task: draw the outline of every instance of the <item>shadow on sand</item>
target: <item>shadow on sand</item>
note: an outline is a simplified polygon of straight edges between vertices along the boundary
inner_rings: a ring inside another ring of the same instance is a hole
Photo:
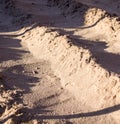
[[[93,56],[93,58],[96,58],[96,62],[102,67],[109,71],[109,72],[113,72],[119,74],[120,74],[120,55],[118,55],[106,52],[105,49],[107,48],[107,44],[101,41],[95,42],[90,41],[88,40],[84,40],[79,36],[74,36],[74,32],[71,32],[60,29],[59,28],[64,28],[67,26],[60,26],[62,27],[58,26],[58,32],[60,32],[62,34],[67,34],[70,39],[72,39],[73,44],[79,47],[82,47],[86,49],[89,49]],[[42,25],[38,20],[33,27],[20,34],[11,36],[7,35],[0,35],[0,62],[2,63],[11,60],[17,61],[17,60],[21,59],[22,54],[28,53],[27,52],[20,49],[15,49],[21,47],[20,42],[19,40],[13,39],[11,38],[13,37],[15,38],[16,37],[24,34],[34,28]],[[24,65],[18,65],[15,65],[9,68],[4,68],[2,72],[6,76],[10,79],[8,83],[10,82],[10,87],[14,87],[14,86],[18,87],[22,89],[27,93],[30,92],[30,88],[39,80],[37,77],[34,77],[26,75],[23,73],[22,72],[24,69]],[[120,110],[120,105],[116,105],[116,106],[109,107],[101,110],[91,112],[74,114],[68,115],[58,115],[50,116],[44,115],[36,117],[34,118],[45,119],[69,119],[76,118],[87,117],[98,116],[108,114]],[[40,106],[42,107],[38,107],[41,109],[39,114],[44,114],[45,112],[49,112],[52,110],[44,110],[48,107],[46,106]],[[102,18],[97,21],[97,22],[90,26],[84,28],[90,28],[98,24],[103,18]],[[72,22],[69,28],[77,27],[74,25],[73,27]],[[42,24],[45,26],[49,26],[49,24]],[[81,26],[83,25],[83,21],[82,24],[81,22],[79,26]],[[28,111],[34,111],[29,109]],[[9,80],[4,80],[7,81]],[[34,108],[37,109],[39,108]],[[16,84],[17,82],[17,86]]]
[[[3,35],[0,35],[0,63],[4,65],[4,67],[1,67],[1,73],[6,76],[5,77],[4,80],[8,86],[12,89],[12,88],[17,87],[21,89],[26,93],[30,92],[30,87],[32,87],[37,82],[38,82],[39,79],[36,77],[32,77],[34,76],[26,75],[27,74],[23,73],[25,64],[24,62],[21,66],[21,63],[19,61],[21,60],[23,55],[28,53],[28,51],[25,51],[21,49],[21,47],[20,40],[9,38],[4,38],[7,36]],[[10,62],[13,61],[15,62],[15,64]],[[8,66],[8,67],[5,66],[9,65]],[[10,65],[11,64],[13,65]]]
[[[48,116],[42,115],[44,116],[39,116],[40,119],[73,119],[77,118],[88,117],[99,116],[111,113],[117,111],[119,111],[120,109],[120,105],[116,105],[116,106],[109,107],[101,110],[91,112],[83,113],[74,114],[66,115],[62,115]]]

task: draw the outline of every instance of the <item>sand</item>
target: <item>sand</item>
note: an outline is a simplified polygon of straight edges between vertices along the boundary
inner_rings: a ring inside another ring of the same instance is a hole
[[[76,2],[72,0],[48,0],[14,0],[14,2],[8,0],[6,3],[1,2],[0,11],[0,78],[1,92],[0,113],[0,123],[11,124],[13,123],[18,124],[30,124],[28,123],[37,124],[80,124],[119,124],[120,118],[119,120],[120,82],[120,34],[119,9],[114,6],[109,7],[112,1],[107,2],[101,1],[102,2],[86,0],[82,5],[80,0]],[[119,1],[115,1],[114,3],[119,5]],[[104,5],[108,4],[108,7]]]
[[[76,1],[84,4],[90,6],[99,8],[104,10],[114,15],[116,15],[120,16],[120,12],[119,14],[120,10],[120,1],[118,0],[112,1],[114,0],[108,0],[110,1],[104,0],[100,0],[102,1],[96,0],[83,0],[85,1],[80,0],[76,0]]]

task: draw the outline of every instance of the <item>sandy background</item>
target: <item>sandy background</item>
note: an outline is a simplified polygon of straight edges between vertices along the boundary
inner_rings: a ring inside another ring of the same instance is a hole
[[[5,2],[1,1],[0,8],[0,67],[1,99],[0,103],[1,109],[0,123],[10,124],[14,123],[19,124],[31,123],[36,124],[81,124],[119,124],[120,94],[120,40],[119,1],[112,2],[112,1],[90,1],[85,0],[81,5],[81,1],[65,0],[22,0],[13,0],[15,1],[6,0]]]

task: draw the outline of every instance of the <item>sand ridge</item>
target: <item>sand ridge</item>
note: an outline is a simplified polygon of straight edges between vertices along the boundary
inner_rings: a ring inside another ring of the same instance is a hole
[[[16,123],[25,123],[25,121],[31,121],[26,123],[43,123],[58,124],[56,123],[65,124],[70,123],[77,124],[81,123],[90,124],[108,124],[110,123],[115,124],[119,123],[119,96],[120,68],[119,34],[120,34],[118,17],[111,17],[111,15],[100,9],[89,7],[76,3],[71,0],[64,0],[56,2],[55,0],[47,1],[38,0],[32,1],[25,0],[23,1],[15,0],[15,6],[29,14],[29,17],[25,15],[20,15],[17,17],[11,18],[11,16],[1,14],[12,19],[4,24],[4,18],[1,18],[3,21],[0,26],[6,26],[7,30],[1,31],[1,50],[1,71],[6,77],[5,84],[11,88],[13,87],[18,89],[22,92],[21,99],[18,103],[23,105],[21,106],[23,116],[16,119],[16,117],[13,119],[2,118],[2,122],[6,120],[6,124],[13,121]],[[14,116],[16,112],[12,111]],[[11,27],[8,27],[10,23]],[[14,26],[17,26],[15,30]],[[29,22],[24,20],[29,20]]]

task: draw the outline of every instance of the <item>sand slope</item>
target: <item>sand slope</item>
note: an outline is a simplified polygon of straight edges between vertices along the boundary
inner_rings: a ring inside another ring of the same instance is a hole
[[[118,14],[116,15],[120,16],[119,11],[120,13],[120,1],[118,0],[112,1],[114,0],[108,0],[110,1],[104,0],[100,0],[102,1],[96,0],[83,0],[85,1],[79,0],[75,0],[78,2],[82,3],[86,5],[95,7],[105,10],[110,13],[114,14]]]
[[[2,14],[11,20],[4,22],[5,18],[1,18],[2,22],[0,26],[2,27],[6,26],[7,28],[1,30],[1,38],[0,42],[1,48],[1,72],[7,77],[5,84],[11,88],[15,87],[15,90],[20,90],[22,94],[21,100],[18,103],[23,106],[22,113],[27,113],[19,118],[16,123],[22,123],[26,120],[34,120],[30,123],[47,123],[54,124],[61,123],[59,124],[69,123],[101,124],[106,124],[113,123],[118,124],[120,120],[119,121],[120,81],[120,40],[119,42],[120,34],[119,18],[116,16],[114,17],[104,11],[106,10],[103,5],[103,10],[89,7],[70,0],[55,1],[55,0],[46,1],[38,0],[32,1],[26,0],[15,0],[15,6],[28,14],[28,16],[17,13],[13,17]],[[114,10],[111,6],[112,12],[114,12]],[[5,124],[9,123],[8,119]],[[3,117],[2,121],[6,120]],[[91,6],[92,2],[89,1]]]

